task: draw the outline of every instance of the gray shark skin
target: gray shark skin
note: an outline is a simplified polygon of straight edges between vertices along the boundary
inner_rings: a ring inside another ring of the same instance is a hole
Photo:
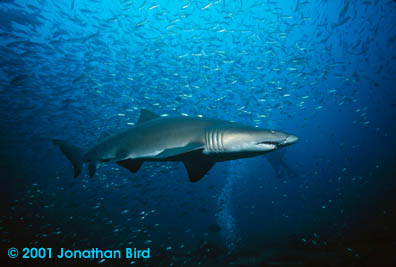
[[[74,166],[74,177],[78,177],[81,172],[84,163],[88,164],[89,173],[92,178],[101,162],[114,162],[134,173],[138,171],[144,161],[182,161],[185,165],[191,182],[196,182],[204,176],[216,162],[258,156],[288,145],[295,143],[299,140],[296,136],[275,131],[262,129],[222,120],[194,117],[161,117],[143,108],[137,125],[114,135],[102,134],[97,144],[86,151],[57,139],[52,140],[57,145]]]

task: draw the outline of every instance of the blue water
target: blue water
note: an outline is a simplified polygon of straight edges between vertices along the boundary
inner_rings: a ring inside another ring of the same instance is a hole
[[[298,0],[272,1],[167,1],[157,0],[81,1],[9,0],[0,2],[0,116],[1,212],[0,223],[2,259],[7,260],[6,250],[39,247],[58,249],[100,249],[151,248],[151,259],[46,259],[40,261],[51,264],[75,263],[130,264],[153,266],[333,266],[391,266],[396,263],[394,252],[396,248],[395,183],[396,149],[396,2],[391,0],[313,1]],[[114,132],[134,126],[142,107],[164,116],[200,116],[236,121],[244,124],[285,131],[299,136],[299,143],[260,157],[217,163],[201,181],[191,184],[182,163],[168,162],[147,162],[135,175],[112,163],[102,165],[91,180],[86,169],[78,179],[73,179],[73,167],[51,141],[53,137],[86,148],[94,145],[102,132]],[[22,264],[37,263],[38,259],[23,259],[19,257],[8,262]]]

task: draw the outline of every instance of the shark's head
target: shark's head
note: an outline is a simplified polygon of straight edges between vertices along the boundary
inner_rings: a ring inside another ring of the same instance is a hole
[[[296,143],[298,141],[298,137],[277,131],[263,129],[247,126],[236,125],[228,125],[214,132],[209,140],[211,139],[208,147],[213,149],[209,152],[232,153],[236,153],[240,154],[246,153],[246,157],[250,154],[260,154],[272,151],[282,147]]]

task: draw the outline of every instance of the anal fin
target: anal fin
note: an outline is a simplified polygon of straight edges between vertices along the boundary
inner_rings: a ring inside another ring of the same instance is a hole
[[[136,173],[139,169],[143,163],[143,160],[135,159],[124,159],[126,160],[117,161],[116,163],[121,166],[125,168],[126,168],[133,173]]]
[[[96,161],[91,161],[88,163],[88,167],[90,178],[94,178],[93,177],[95,174],[96,170],[100,165],[100,163]]]

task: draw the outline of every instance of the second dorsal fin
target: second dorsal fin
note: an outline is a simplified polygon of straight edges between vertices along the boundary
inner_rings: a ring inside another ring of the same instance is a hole
[[[141,112],[139,119],[137,123],[138,124],[139,124],[155,119],[159,118],[160,116],[156,114],[151,111],[146,109],[142,109]]]

